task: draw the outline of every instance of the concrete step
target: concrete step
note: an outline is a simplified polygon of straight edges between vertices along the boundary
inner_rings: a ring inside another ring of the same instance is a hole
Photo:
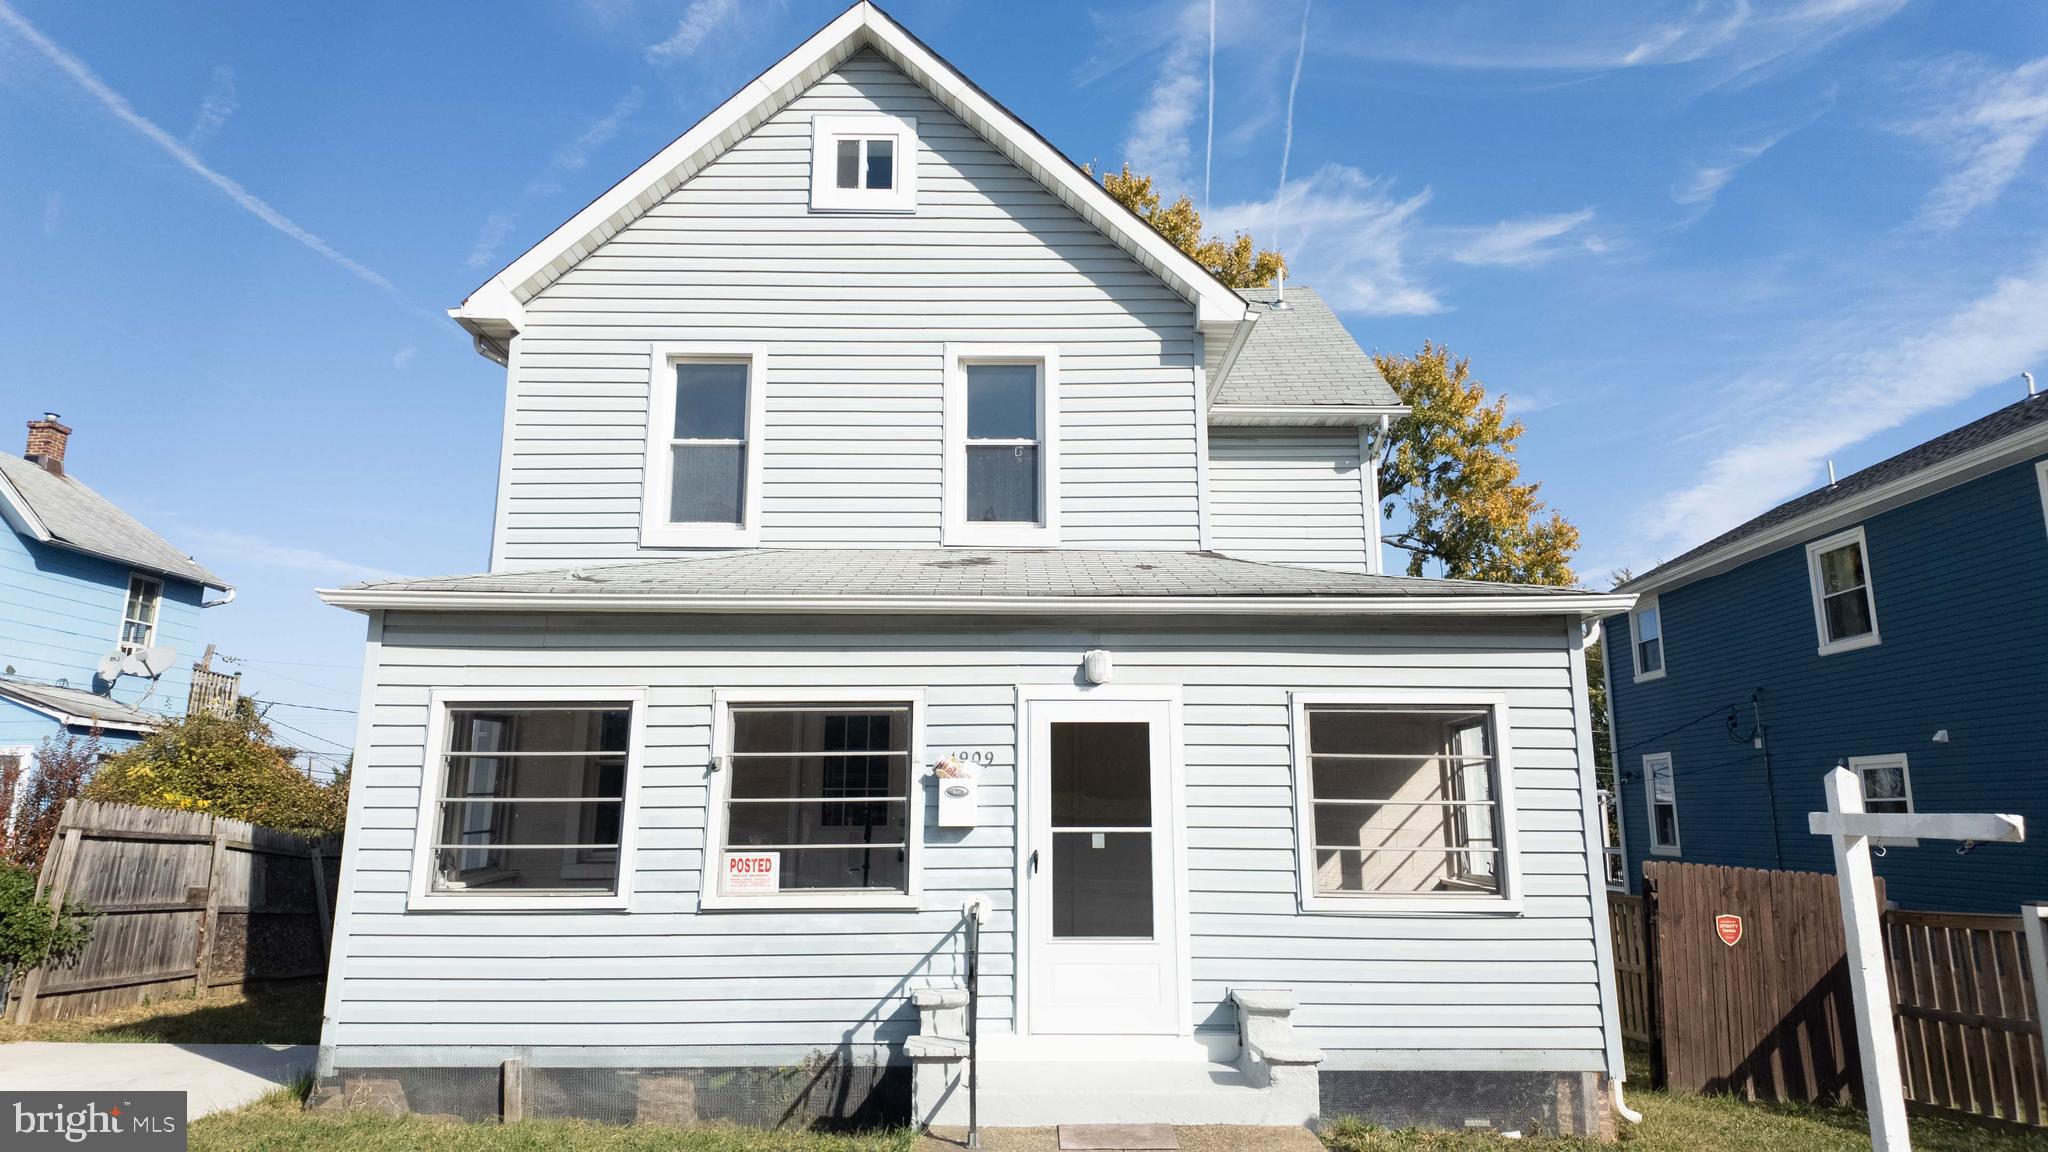
[[[978,1078],[979,1119],[984,1128],[1051,1127],[1062,1124],[1301,1125],[1312,1114],[1313,1103],[1295,1099],[1294,1094],[1252,1085],[1235,1065],[1199,1060],[1070,1061],[1066,1060],[984,1060]],[[933,1124],[964,1125],[968,1115],[965,1082],[949,1094]]]

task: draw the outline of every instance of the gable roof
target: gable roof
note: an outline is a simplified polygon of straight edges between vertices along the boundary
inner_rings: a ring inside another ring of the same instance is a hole
[[[1222,613],[1295,615],[1407,613],[1508,615],[1604,612],[1625,609],[1633,598],[1576,589],[1333,572],[1237,559],[1210,552],[1115,550],[901,548],[897,549],[763,549],[586,567],[378,582],[319,593],[330,604],[361,610],[389,608],[796,613],[896,612],[920,614],[1051,614],[1070,618],[1079,613]]]
[[[109,697],[77,689],[0,676],[0,698],[9,700],[54,719],[68,727],[109,729],[134,733],[146,733],[154,730],[164,722],[165,716],[125,704]]]
[[[1619,586],[1626,591],[1647,593],[1726,570],[1753,557],[1801,540],[1821,536],[1852,523],[2048,451],[2048,395],[2032,396],[1842,478],[1832,484],[1779,505]]]
[[[1338,422],[1360,424],[1406,413],[1407,407],[1320,295],[1313,289],[1297,286],[1285,289],[1285,307],[1277,307],[1282,289],[1271,287],[1237,290],[1250,308],[1252,324],[1223,381],[1211,388],[1211,424]]]
[[[1046,140],[868,0],[860,0],[469,295],[450,315],[479,341],[479,350],[500,359],[502,341],[522,328],[524,304],[631,221],[637,219],[810,86],[862,48],[872,47],[1069,207],[1196,307],[1197,324],[1217,338],[1227,338],[1246,317],[1246,305],[1219,279],[1137,217]]]
[[[199,585],[226,590],[232,587],[88,486],[70,476],[55,475],[36,463],[0,452],[0,512],[17,531],[41,542],[117,561],[153,573],[174,577]]]

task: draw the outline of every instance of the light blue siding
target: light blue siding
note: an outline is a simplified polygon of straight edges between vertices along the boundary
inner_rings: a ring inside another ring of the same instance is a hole
[[[2024,901],[2048,897],[2048,794],[2048,536],[2034,463],[2015,465],[1864,521],[1881,644],[1820,657],[1803,541],[1709,578],[1659,593],[1668,674],[1640,684],[1633,682],[1627,617],[1605,621],[1631,884],[1637,884],[1649,844],[1641,757],[1669,751],[1676,780],[1683,860],[1735,866],[1833,871],[1830,845],[1806,830],[1807,813],[1824,806],[1820,777],[1847,757],[1905,753],[1916,807],[1920,811],[1994,811],[2023,815],[2032,834],[2023,845],[1983,845],[1961,856],[1952,842],[1890,848],[1875,864],[1892,900],[1907,908],[2012,913]],[[1751,693],[1759,693],[1775,782],[1775,826],[1762,755],[1729,737],[1723,710],[1734,705],[1741,735],[1755,724]]]

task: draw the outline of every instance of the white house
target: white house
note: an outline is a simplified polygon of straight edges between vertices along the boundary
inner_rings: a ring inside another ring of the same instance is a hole
[[[857,3],[470,296],[452,315],[507,372],[502,461],[488,573],[323,591],[368,619],[361,727],[320,1060],[323,1099],[472,1116],[573,1114],[612,1119],[964,1119],[968,917],[979,908],[976,1081],[983,1124],[1140,1120],[1288,1123],[1353,1112],[1384,1121],[1599,1131],[1621,1063],[1596,837],[1582,621],[1627,608],[1628,597],[1382,575],[1370,449],[1395,396],[1312,292],[1230,291],[1109,198],[1098,184],[889,17]]]

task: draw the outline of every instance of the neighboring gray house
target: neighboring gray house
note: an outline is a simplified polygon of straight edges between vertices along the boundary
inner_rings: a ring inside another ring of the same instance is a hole
[[[1621,1062],[1597,850],[1582,624],[1629,597],[1381,575],[1369,450],[1396,398],[1312,293],[1231,292],[1108,197],[1095,182],[884,14],[858,3],[467,299],[453,315],[508,372],[504,442],[489,573],[324,591],[369,620],[361,725],[320,1061],[321,1096],[473,1116],[497,1114],[503,1088],[530,1113],[675,1120],[813,1115],[960,1123],[969,916],[979,915],[979,1096],[984,1124],[1120,1119],[1295,1124],[1345,1112],[1391,1121],[1599,1130]]]

